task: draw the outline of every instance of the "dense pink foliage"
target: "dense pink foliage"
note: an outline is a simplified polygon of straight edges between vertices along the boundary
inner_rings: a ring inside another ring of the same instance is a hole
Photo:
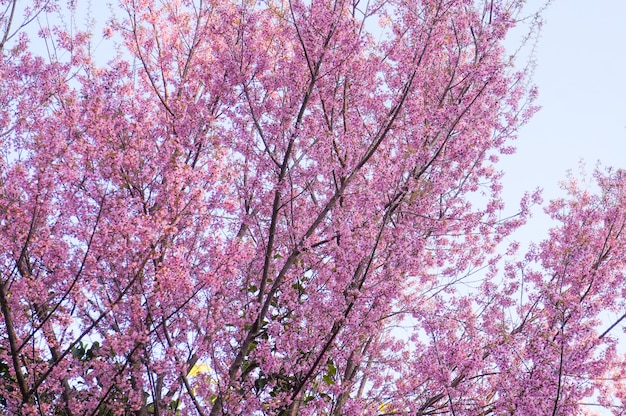
[[[557,222],[548,239],[499,271],[497,245],[523,223],[538,195],[525,196],[518,213],[503,220],[497,159],[510,151],[517,129],[534,111],[526,73],[516,73],[502,42],[519,17],[523,0],[256,1],[122,0],[103,33],[119,45],[118,56],[106,65],[96,65],[90,46],[101,35],[46,21],[45,16],[71,16],[73,2],[34,1],[23,10],[19,1],[0,0],[0,367],[0,412],[21,415],[428,415],[562,415],[587,414],[601,405],[623,413],[625,368],[616,343],[622,319],[607,321],[607,311],[625,317],[626,174],[619,170],[596,174],[597,194],[568,183],[569,198],[548,204],[546,210]],[[35,40],[48,46],[41,51],[31,45]]]

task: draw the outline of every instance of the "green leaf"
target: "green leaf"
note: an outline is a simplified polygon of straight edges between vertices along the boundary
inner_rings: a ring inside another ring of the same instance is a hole
[[[331,361],[329,361],[328,366],[328,373],[330,376],[334,376],[337,374],[337,370],[333,362]]]
[[[300,280],[292,285],[292,288],[297,291],[299,295],[302,295],[306,293],[306,291],[304,287],[301,283]]]
[[[171,411],[175,411],[178,409],[179,405],[179,401],[180,400],[177,399],[173,400],[168,404],[167,409]]]

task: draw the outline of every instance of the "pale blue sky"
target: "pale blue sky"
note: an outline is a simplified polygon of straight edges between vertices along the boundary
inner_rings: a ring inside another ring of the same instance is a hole
[[[544,13],[544,23],[536,55],[537,65],[534,80],[539,89],[538,104],[543,107],[521,131],[517,143],[517,154],[502,159],[501,168],[506,172],[504,180],[504,199],[511,208],[515,207],[523,191],[540,187],[544,188],[544,198],[548,200],[560,195],[558,182],[564,180],[568,169],[578,175],[580,159],[584,160],[589,172],[599,159],[603,165],[626,168],[626,0],[556,0]],[[536,240],[544,236],[548,225],[538,211],[519,238]],[[528,2],[530,8],[536,7],[540,0],[533,0]]]

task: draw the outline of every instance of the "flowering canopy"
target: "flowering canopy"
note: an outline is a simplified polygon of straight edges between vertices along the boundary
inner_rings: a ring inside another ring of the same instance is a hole
[[[614,332],[621,320],[604,324],[601,313],[624,310],[626,176],[620,170],[597,174],[598,195],[568,184],[569,199],[553,202],[546,209],[559,223],[547,239],[499,274],[495,247],[524,221],[538,195],[525,196],[518,214],[503,220],[497,156],[512,152],[511,142],[519,126],[531,115],[533,93],[524,72],[516,72],[503,48],[504,37],[519,20],[523,0],[358,0],[312,1],[122,0],[103,32],[118,45],[118,56],[103,66],[95,63],[91,48],[95,34],[47,21],[43,16],[70,16],[73,10],[51,1],[36,1],[22,9],[16,0],[0,0],[0,152],[0,410],[18,415],[189,415],[578,414],[587,412],[586,401],[622,410],[624,367]],[[489,270],[471,285],[466,279],[484,265]],[[48,47],[42,56],[32,45],[36,39]],[[38,36],[32,36],[33,21],[41,23]]]

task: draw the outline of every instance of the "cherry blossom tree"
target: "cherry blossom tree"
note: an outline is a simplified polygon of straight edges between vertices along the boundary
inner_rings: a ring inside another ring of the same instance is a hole
[[[541,201],[537,193],[524,196],[519,209],[507,216],[500,195],[499,155],[511,153],[517,130],[535,111],[527,70],[517,71],[503,45],[506,35],[524,18],[523,0],[357,0],[313,1],[122,0],[112,11],[103,35],[119,49],[105,65],[97,63],[93,47],[100,35],[75,23],[77,2],[0,0],[0,374],[0,410],[16,415],[389,415],[588,414],[596,405],[620,413],[626,404],[624,362],[616,336],[625,315],[626,174],[616,169],[596,172],[596,193],[569,181],[568,197],[545,206],[557,224],[548,239],[500,269],[501,243],[528,218],[530,206]],[[609,311],[619,317],[607,322]]]

